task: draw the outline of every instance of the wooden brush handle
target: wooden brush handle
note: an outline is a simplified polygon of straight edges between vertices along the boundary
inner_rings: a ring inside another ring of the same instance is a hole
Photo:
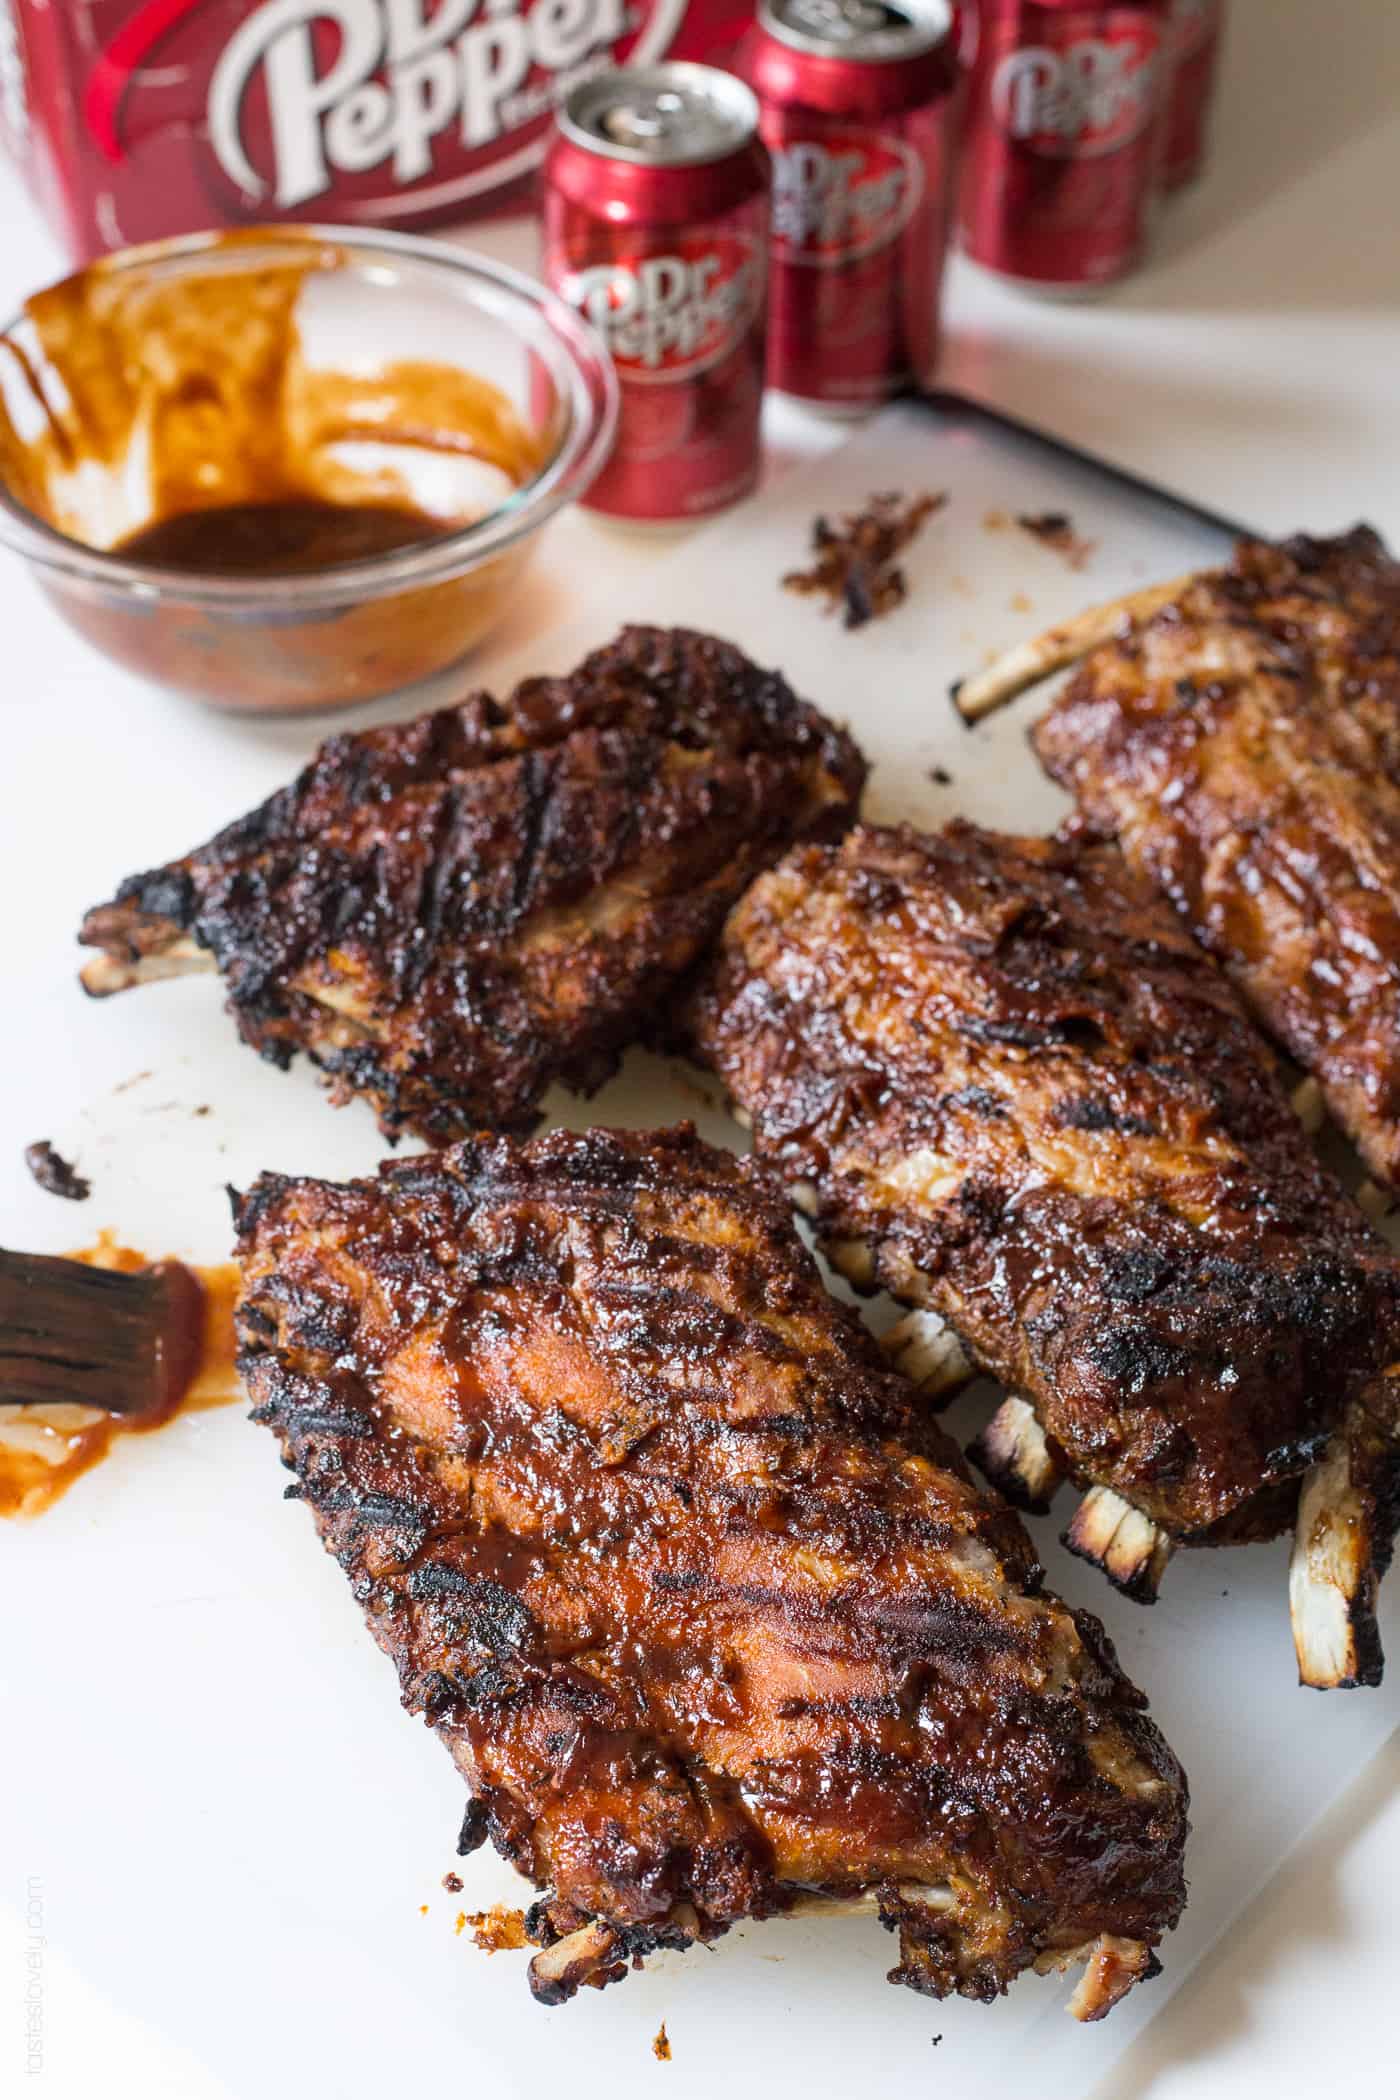
[[[98,1268],[83,1262],[0,1250],[0,1404],[41,1405],[67,1401],[122,1415],[159,1414],[175,1403],[197,1361],[202,1324],[202,1290],[195,1276],[175,1262],[132,1273]]]

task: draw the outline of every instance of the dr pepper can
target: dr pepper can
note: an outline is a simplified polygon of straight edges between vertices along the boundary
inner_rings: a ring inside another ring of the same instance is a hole
[[[1092,291],[1129,273],[1143,253],[1159,188],[1175,47],[1172,0],[1129,0],[1129,4],[1088,6],[1064,0],[981,0],[966,104],[959,206],[960,243],[973,261],[1030,289],[1067,293]]]
[[[938,352],[940,290],[947,239],[955,137],[957,70],[953,13],[944,0],[761,0],[757,21],[735,61],[759,96],[762,134],[775,163],[767,368],[770,384],[797,399],[856,412],[932,375]]]
[[[1167,189],[1175,189],[1195,179],[1204,163],[1207,126],[1223,27],[1224,0],[1175,0],[1173,15],[1176,45],[1165,154],[1164,181]]]
[[[611,350],[621,388],[617,446],[585,500],[597,511],[635,521],[673,524],[725,508],[752,491],[758,477],[770,185],[769,157],[759,138],[757,101],[742,80],[711,68],[681,63],[605,72],[576,88],[565,101],[546,166],[543,206],[544,266],[549,283],[599,329]]]

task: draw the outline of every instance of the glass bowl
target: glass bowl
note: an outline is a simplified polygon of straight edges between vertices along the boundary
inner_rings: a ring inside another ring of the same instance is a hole
[[[298,225],[195,235],[120,251],[31,299],[0,336],[0,541],[23,556],[63,616],[102,652],[144,676],[226,709],[291,712],[357,703],[401,689],[460,661],[509,606],[544,522],[585,490],[609,452],[617,414],[617,384],[605,345],[570,307],[525,277],[444,243],[390,233]],[[429,515],[435,537],[301,573],[241,573],[167,564],[129,549],[132,537],[169,518],[245,503],[284,468],[294,436],[300,468],[332,502],[396,503]]]

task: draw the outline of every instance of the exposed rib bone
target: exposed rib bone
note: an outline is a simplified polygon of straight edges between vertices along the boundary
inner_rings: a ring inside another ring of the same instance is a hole
[[[1319,1688],[1348,1688],[1376,1679],[1363,1665],[1362,1651],[1375,1637],[1373,1600],[1366,1596],[1370,1560],[1369,1543],[1351,1476],[1350,1456],[1344,1435],[1334,1436],[1322,1461],[1307,1474],[1300,1496],[1289,1578],[1290,1613],[1301,1684]]]
[[[902,1883],[897,1885],[897,1892],[901,1899],[910,1903],[916,1903],[930,1909],[945,1911],[957,1909],[957,1898],[951,1886],[945,1883],[931,1884]]]
[[[810,1893],[799,1895],[784,1915],[804,1919],[843,1916],[879,1916],[881,1908],[881,1891],[877,1888],[866,1888],[847,1895]],[[949,1884],[897,1884],[897,1894],[904,1901],[940,1911],[955,1909],[957,1899]]]
[[[1396,1384],[1393,1368],[1350,1407],[1317,1465],[1305,1477],[1300,1494],[1289,1580],[1290,1610],[1301,1684],[1318,1688],[1349,1688],[1379,1684],[1384,1667],[1376,1616],[1378,1584],[1390,1561],[1400,1510],[1400,1445],[1396,1436]]]
[[[1136,1983],[1159,1973],[1161,1966],[1146,1943],[1104,1933],[1088,1948],[1086,1967],[1066,2009],[1078,2020],[1087,2022],[1101,2020]]]
[[[969,1448],[968,1457],[1002,1494],[1017,1507],[1039,1514],[1045,1513],[1064,1477],[1064,1471],[1049,1449],[1044,1433],[1028,1401],[1009,1395]]]
[[[880,1902],[878,1890],[873,1888],[857,1891],[848,1896],[835,1895],[805,1894],[797,1896],[783,1915],[797,1919],[812,1919],[841,1916],[878,1915]]]
[[[102,953],[85,963],[79,974],[84,989],[93,997],[104,997],[144,984],[170,978],[214,971],[217,966],[212,953],[187,936],[181,936],[168,945],[141,956],[128,959]]]
[[[935,1314],[921,1309],[907,1313],[881,1337],[881,1347],[894,1366],[915,1383],[924,1397],[943,1406],[978,1375],[955,1332]]]
[[[1069,1551],[1101,1567],[1112,1583],[1137,1602],[1153,1603],[1173,1548],[1173,1540],[1150,1519],[1109,1488],[1097,1485],[1084,1497],[1063,1539]]]
[[[539,1951],[530,1962],[528,1973],[530,1989],[537,2001],[547,2005],[561,2004],[574,1996],[578,1989],[596,1980],[608,1981],[605,1972],[617,1966],[620,1938],[615,1928],[596,1918],[564,1936],[551,1947]]]
[[[1088,609],[1032,639],[1016,645],[990,666],[962,682],[953,692],[954,705],[967,723],[975,722],[1018,696],[1022,691],[1077,662],[1130,624],[1143,622],[1181,594],[1195,578],[1187,576],[1136,591],[1114,601]]]
[[[875,1281],[875,1262],[873,1250],[868,1242],[860,1239],[829,1240],[824,1250],[831,1264],[857,1289],[867,1291],[873,1288]]]
[[[1325,1099],[1317,1080],[1311,1075],[1302,1080],[1292,1092],[1291,1101],[1294,1111],[1308,1135],[1318,1135],[1326,1120],[1326,1110]]]

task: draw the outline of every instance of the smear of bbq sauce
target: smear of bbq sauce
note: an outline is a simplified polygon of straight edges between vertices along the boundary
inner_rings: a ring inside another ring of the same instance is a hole
[[[116,1417],[83,1405],[0,1407],[0,1517],[35,1516],[52,1505],[79,1476],[99,1462],[120,1436],[149,1433],[182,1412],[225,1404],[241,1396],[234,1368],[235,1345],[233,1315],[240,1277],[233,1263],[194,1268],[178,1263],[192,1288],[171,1295],[181,1307],[182,1332],[167,1337],[167,1354],[182,1364],[181,1374],[146,1414]],[[68,1258],[131,1274],[149,1266],[151,1259],[103,1232],[94,1246],[75,1252]]]
[[[529,1944],[524,1911],[500,1903],[480,1913],[459,1913],[454,1929],[459,1936],[465,1928],[469,1930],[477,1947],[487,1954],[521,1949]]]

